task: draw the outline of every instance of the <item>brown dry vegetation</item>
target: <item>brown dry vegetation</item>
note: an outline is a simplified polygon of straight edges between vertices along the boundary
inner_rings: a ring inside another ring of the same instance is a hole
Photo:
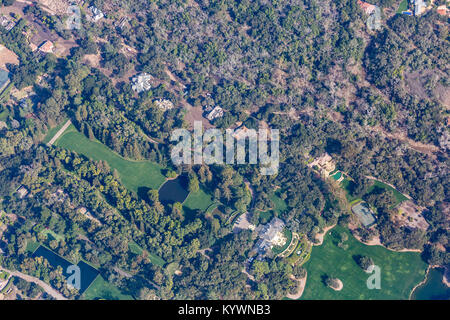
[[[5,68],[6,66],[6,64],[19,64],[19,61],[16,54],[8,49],[2,45],[0,45],[0,68]]]

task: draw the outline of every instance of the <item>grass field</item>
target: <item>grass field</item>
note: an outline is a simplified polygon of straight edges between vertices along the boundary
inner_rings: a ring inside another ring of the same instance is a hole
[[[32,253],[40,246],[40,243],[32,241],[27,241],[26,251]]]
[[[120,176],[121,181],[128,190],[138,193],[139,188],[146,188],[157,189],[166,180],[161,171],[162,167],[149,161],[135,161],[125,159],[98,141],[92,141],[79,132],[72,124],[56,142],[57,147],[65,148],[83,155],[95,161],[104,160],[113,168],[117,170]],[[156,255],[149,253],[150,260],[154,263],[163,266],[166,262]],[[130,250],[136,249],[137,244],[132,244]]]
[[[408,0],[403,0],[400,4],[398,8],[397,13],[402,13],[402,12],[407,10],[408,8]]]
[[[65,118],[61,123],[54,127],[49,129],[49,130],[44,138],[43,143],[46,144],[52,139],[55,135],[63,126],[67,121],[69,119]]]
[[[47,236],[50,241],[53,240],[61,241],[65,239],[66,238],[62,235],[57,234],[53,231],[48,229],[43,229],[40,233]]]
[[[278,193],[274,193],[268,198],[273,201],[274,205],[274,207],[270,209],[263,211],[258,211],[259,213],[259,223],[261,224],[265,224],[269,222],[275,215],[275,213],[279,216],[280,214],[288,209],[288,207],[285,201],[279,197]]]
[[[304,293],[301,299],[408,299],[410,292],[415,285],[424,279],[426,267],[426,263],[421,260],[419,253],[411,252],[396,252],[390,251],[380,246],[366,246],[358,241],[344,228],[337,226],[330,231],[325,237],[323,245],[313,248],[310,260],[303,265],[307,269],[308,277]],[[372,258],[374,262],[381,270],[381,290],[375,289],[371,290],[367,288],[366,282],[370,274],[365,273],[356,263],[354,259],[355,255],[366,255]],[[322,280],[325,275],[332,275],[343,281],[343,291],[335,291],[327,287]],[[338,233],[348,233],[348,239],[345,243],[349,246],[346,251],[335,244]]]
[[[370,186],[367,190],[365,194],[372,192],[374,188],[378,187],[383,189],[390,190],[392,191],[396,201],[394,205],[392,206],[394,207],[400,203],[408,199],[408,198],[398,191],[390,186],[385,184],[385,183],[375,180],[372,186]],[[356,196],[352,196],[350,192],[352,181],[347,178],[344,178],[341,183],[341,187],[346,190],[346,197],[348,202],[351,203],[360,198],[360,197]]]
[[[268,223],[272,218],[273,216],[273,212],[272,210],[269,210],[265,211],[261,211],[259,214],[259,223],[264,224]]]
[[[9,114],[8,110],[4,109],[6,110],[1,111],[0,114],[0,121],[5,121]]]
[[[10,91],[11,91],[13,87],[13,83],[11,81],[3,90],[0,94],[0,102],[5,102],[9,99],[10,95]]]
[[[134,242],[129,242],[128,246],[130,251],[134,254],[139,255],[143,253],[141,252],[145,251],[137,244],[133,241]]]
[[[208,194],[201,188],[196,192],[191,192],[186,199],[183,204],[183,210],[186,218],[189,220],[193,218],[196,210],[200,210],[204,213],[214,202],[212,196]]]
[[[279,214],[287,210],[288,208],[288,207],[285,201],[279,197],[278,193],[275,193],[270,196],[270,200],[272,200],[275,206],[274,205],[274,210],[278,212]]]
[[[397,202],[393,205],[394,207],[400,203],[406,200],[408,200],[408,198],[398,191],[390,186],[383,183],[379,181],[375,181],[373,185],[367,190],[367,193],[369,193],[376,187],[378,187],[383,189],[390,190],[392,191],[396,201]]]
[[[151,262],[162,267],[166,264],[166,261],[160,257],[152,253],[148,252],[147,253]],[[144,251],[138,244],[133,241],[128,244],[129,249],[133,254],[140,255]]]
[[[132,296],[124,294],[116,287],[102,278],[99,274],[97,277],[83,294],[81,298],[83,300],[98,300],[102,299],[109,300],[134,300]]]
[[[9,273],[8,273],[4,271],[0,271],[0,280],[2,281],[6,280],[9,276]]]
[[[350,192],[351,184],[354,181],[349,180],[346,176],[342,181],[340,185],[346,192],[346,195],[347,201],[351,203],[352,202],[358,198],[359,197],[353,197]]]
[[[128,160],[122,157],[98,141],[91,141],[81,133],[77,131],[72,124],[61,137],[56,142],[56,146],[68,149],[83,155],[95,161],[104,160],[114,169],[118,171],[121,180],[125,187],[138,194],[138,188],[145,188],[158,189],[161,184],[166,180],[161,171],[162,167],[155,163],[148,161],[138,161]]]
[[[168,265],[167,266],[165,270],[166,273],[171,276],[174,275],[175,272],[178,268],[179,270],[179,264],[177,262],[173,262]]]

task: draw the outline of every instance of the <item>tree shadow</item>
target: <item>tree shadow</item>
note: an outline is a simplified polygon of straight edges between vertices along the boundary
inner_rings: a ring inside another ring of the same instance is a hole
[[[322,274],[321,277],[321,282],[324,286],[328,287],[327,286],[326,280],[330,277],[328,275],[324,274]]]
[[[143,186],[145,187],[138,187],[137,193],[138,197],[148,203],[149,203],[149,200],[148,193],[151,189],[147,187]]]

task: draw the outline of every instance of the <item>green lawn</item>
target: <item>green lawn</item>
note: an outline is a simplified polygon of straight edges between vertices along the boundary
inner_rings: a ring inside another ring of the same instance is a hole
[[[56,142],[56,146],[68,149],[83,155],[95,161],[104,160],[114,169],[118,171],[121,180],[125,187],[137,194],[139,188],[144,187],[154,189],[158,189],[162,183],[166,180],[161,171],[162,167],[155,163],[148,161],[138,161],[128,160],[122,157],[98,141],[91,141],[81,133],[80,134],[72,124],[61,137]]]
[[[53,240],[61,241],[65,239],[66,238],[62,235],[57,234],[53,231],[49,229],[43,229],[40,233],[47,236],[47,237],[50,241]]]
[[[263,211],[258,210],[259,216],[259,223],[261,224],[265,224],[269,222],[275,215],[280,215],[280,214],[288,209],[288,207],[286,203],[283,199],[281,199],[278,192],[273,192],[269,197],[269,198],[273,203],[274,204],[273,208]]]
[[[160,257],[155,254],[148,252],[147,253],[149,258],[152,263],[158,265],[162,267],[166,264],[166,261]],[[134,254],[139,255],[143,253],[144,249],[141,248],[138,244],[133,241],[128,244],[128,245],[130,252],[132,252]]]
[[[408,0],[403,0],[400,4],[398,8],[397,13],[402,13],[402,12],[407,10],[408,8]]]
[[[167,266],[165,270],[167,274],[171,276],[174,275],[175,272],[178,268],[179,270],[179,264],[177,262],[173,262],[168,265]]]
[[[4,271],[0,271],[0,280],[4,281],[5,280],[9,277],[9,273],[8,273]]]
[[[264,224],[268,223],[272,218],[274,215],[273,211],[272,210],[269,210],[265,211],[261,211],[259,214],[259,223]]]
[[[131,242],[129,242],[128,246],[130,251],[134,254],[139,255],[141,255],[144,250],[137,244],[133,241]]]
[[[166,264],[166,261],[160,257],[155,254],[148,252],[149,257],[151,262],[156,265],[158,265],[162,267]]]
[[[407,299],[413,287],[424,278],[427,265],[421,259],[419,253],[411,252],[396,252],[390,251],[380,246],[366,246],[358,241],[344,228],[337,226],[330,231],[325,237],[323,245],[313,248],[310,260],[303,266],[307,269],[308,275],[305,290],[301,299]],[[366,255],[372,258],[375,264],[381,268],[381,289],[368,289],[366,283],[370,275],[364,272],[356,263],[352,257],[356,255]],[[335,291],[327,287],[322,280],[324,275],[334,276],[343,281],[343,291]],[[349,246],[346,251],[335,244],[337,233],[348,233],[348,239],[345,243]]]
[[[30,253],[33,253],[40,245],[40,243],[32,241],[27,241],[26,251]]]
[[[50,128],[45,137],[43,141],[44,144],[47,144],[55,135],[63,126],[67,121],[69,119],[65,118],[61,123],[56,126],[52,128]],[[67,131],[69,129],[68,127]]]
[[[102,300],[100,299],[109,300],[134,300],[132,296],[124,294],[116,287],[110,283],[104,280],[100,274],[97,277],[83,294],[81,299],[86,300]]]
[[[158,189],[161,184],[166,180],[161,171],[162,167],[155,163],[148,161],[138,161],[128,160],[122,157],[98,141],[92,141],[79,132],[72,124],[56,142],[56,146],[68,149],[83,155],[95,161],[104,160],[113,168],[119,172],[120,178],[125,187],[137,194],[139,188],[144,187],[154,189]],[[156,255],[149,253],[150,260],[154,263],[163,266],[166,262]],[[137,248],[131,244],[130,250]]]
[[[392,191],[395,198],[396,202],[394,205],[394,207],[400,203],[406,200],[408,200],[408,198],[398,191],[390,186],[385,184],[381,182],[376,180],[372,186],[367,190],[367,193],[369,193],[376,187],[378,187],[383,189],[390,190]]]
[[[371,192],[375,187],[378,187],[383,189],[392,190],[393,194],[395,198],[396,202],[394,205],[394,207],[400,203],[408,199],[408,198],[398,191],[390,186],[384,183],[377,180],[375,180],[372,186],[369,187],[365,194],[367,194]],[[348,202],[352,202],[359,198],[357,197],[359,196],[352,196],[350,192],[351,186],[354,182],[350,180],[346,177],[342,181],[340,185],[346,192],[346,197]]]
[[[350,180],[346,177],[341,181],[340,187],[341,186],[346,192],[346,197],[348,202],[352,202],[358,198],[359,197],[353,197],[350,192],[350,187],[351,183],[355,183],[354,182]]]
[[[8,118],[9,113],[7,109],[6,109],[1,112],[0,113],[0,121],[6,121],[7,116]]]
[[[183,204],[183,209],[185,217],[189,220],[194,218],[196,210],[200,210],[204,213],[214,202],[212,196],[208,194],[201,188],[196,192],[191,192],[186,199]]]
[[[270,201],[271,199],[274,203],[274,210],[278,212],[278,214],[279,214],[287,210],[288,207],[285,201],[279,197],[278,193],[275,193],[270,196]]]
[[[13,83],[11,81],[0,93],[0,102],[6,102],[10,92],[13,87]]]
[[[286,261],[291,264],[297,264],[301,265],[307,261],[310,257],[311,249],[312,251],[312,246],[307,240],[304,236],[300,236],[300,239],[295,249],[292,253],[287,259],[286,257]]]

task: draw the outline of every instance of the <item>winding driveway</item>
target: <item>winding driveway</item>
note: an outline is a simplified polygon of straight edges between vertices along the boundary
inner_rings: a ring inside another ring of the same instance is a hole
[[[0,267],[1,272],[2,271],[6,271],[12,276],[18,277],[24,279],[25,281],[32,282],[38,285],[43,288],[46,292],[54,298],[58,300],[69,300],[66,298],[59,292],[46,283],[39,279],[35,277],[27,275],[17,271],[13,271]]]

